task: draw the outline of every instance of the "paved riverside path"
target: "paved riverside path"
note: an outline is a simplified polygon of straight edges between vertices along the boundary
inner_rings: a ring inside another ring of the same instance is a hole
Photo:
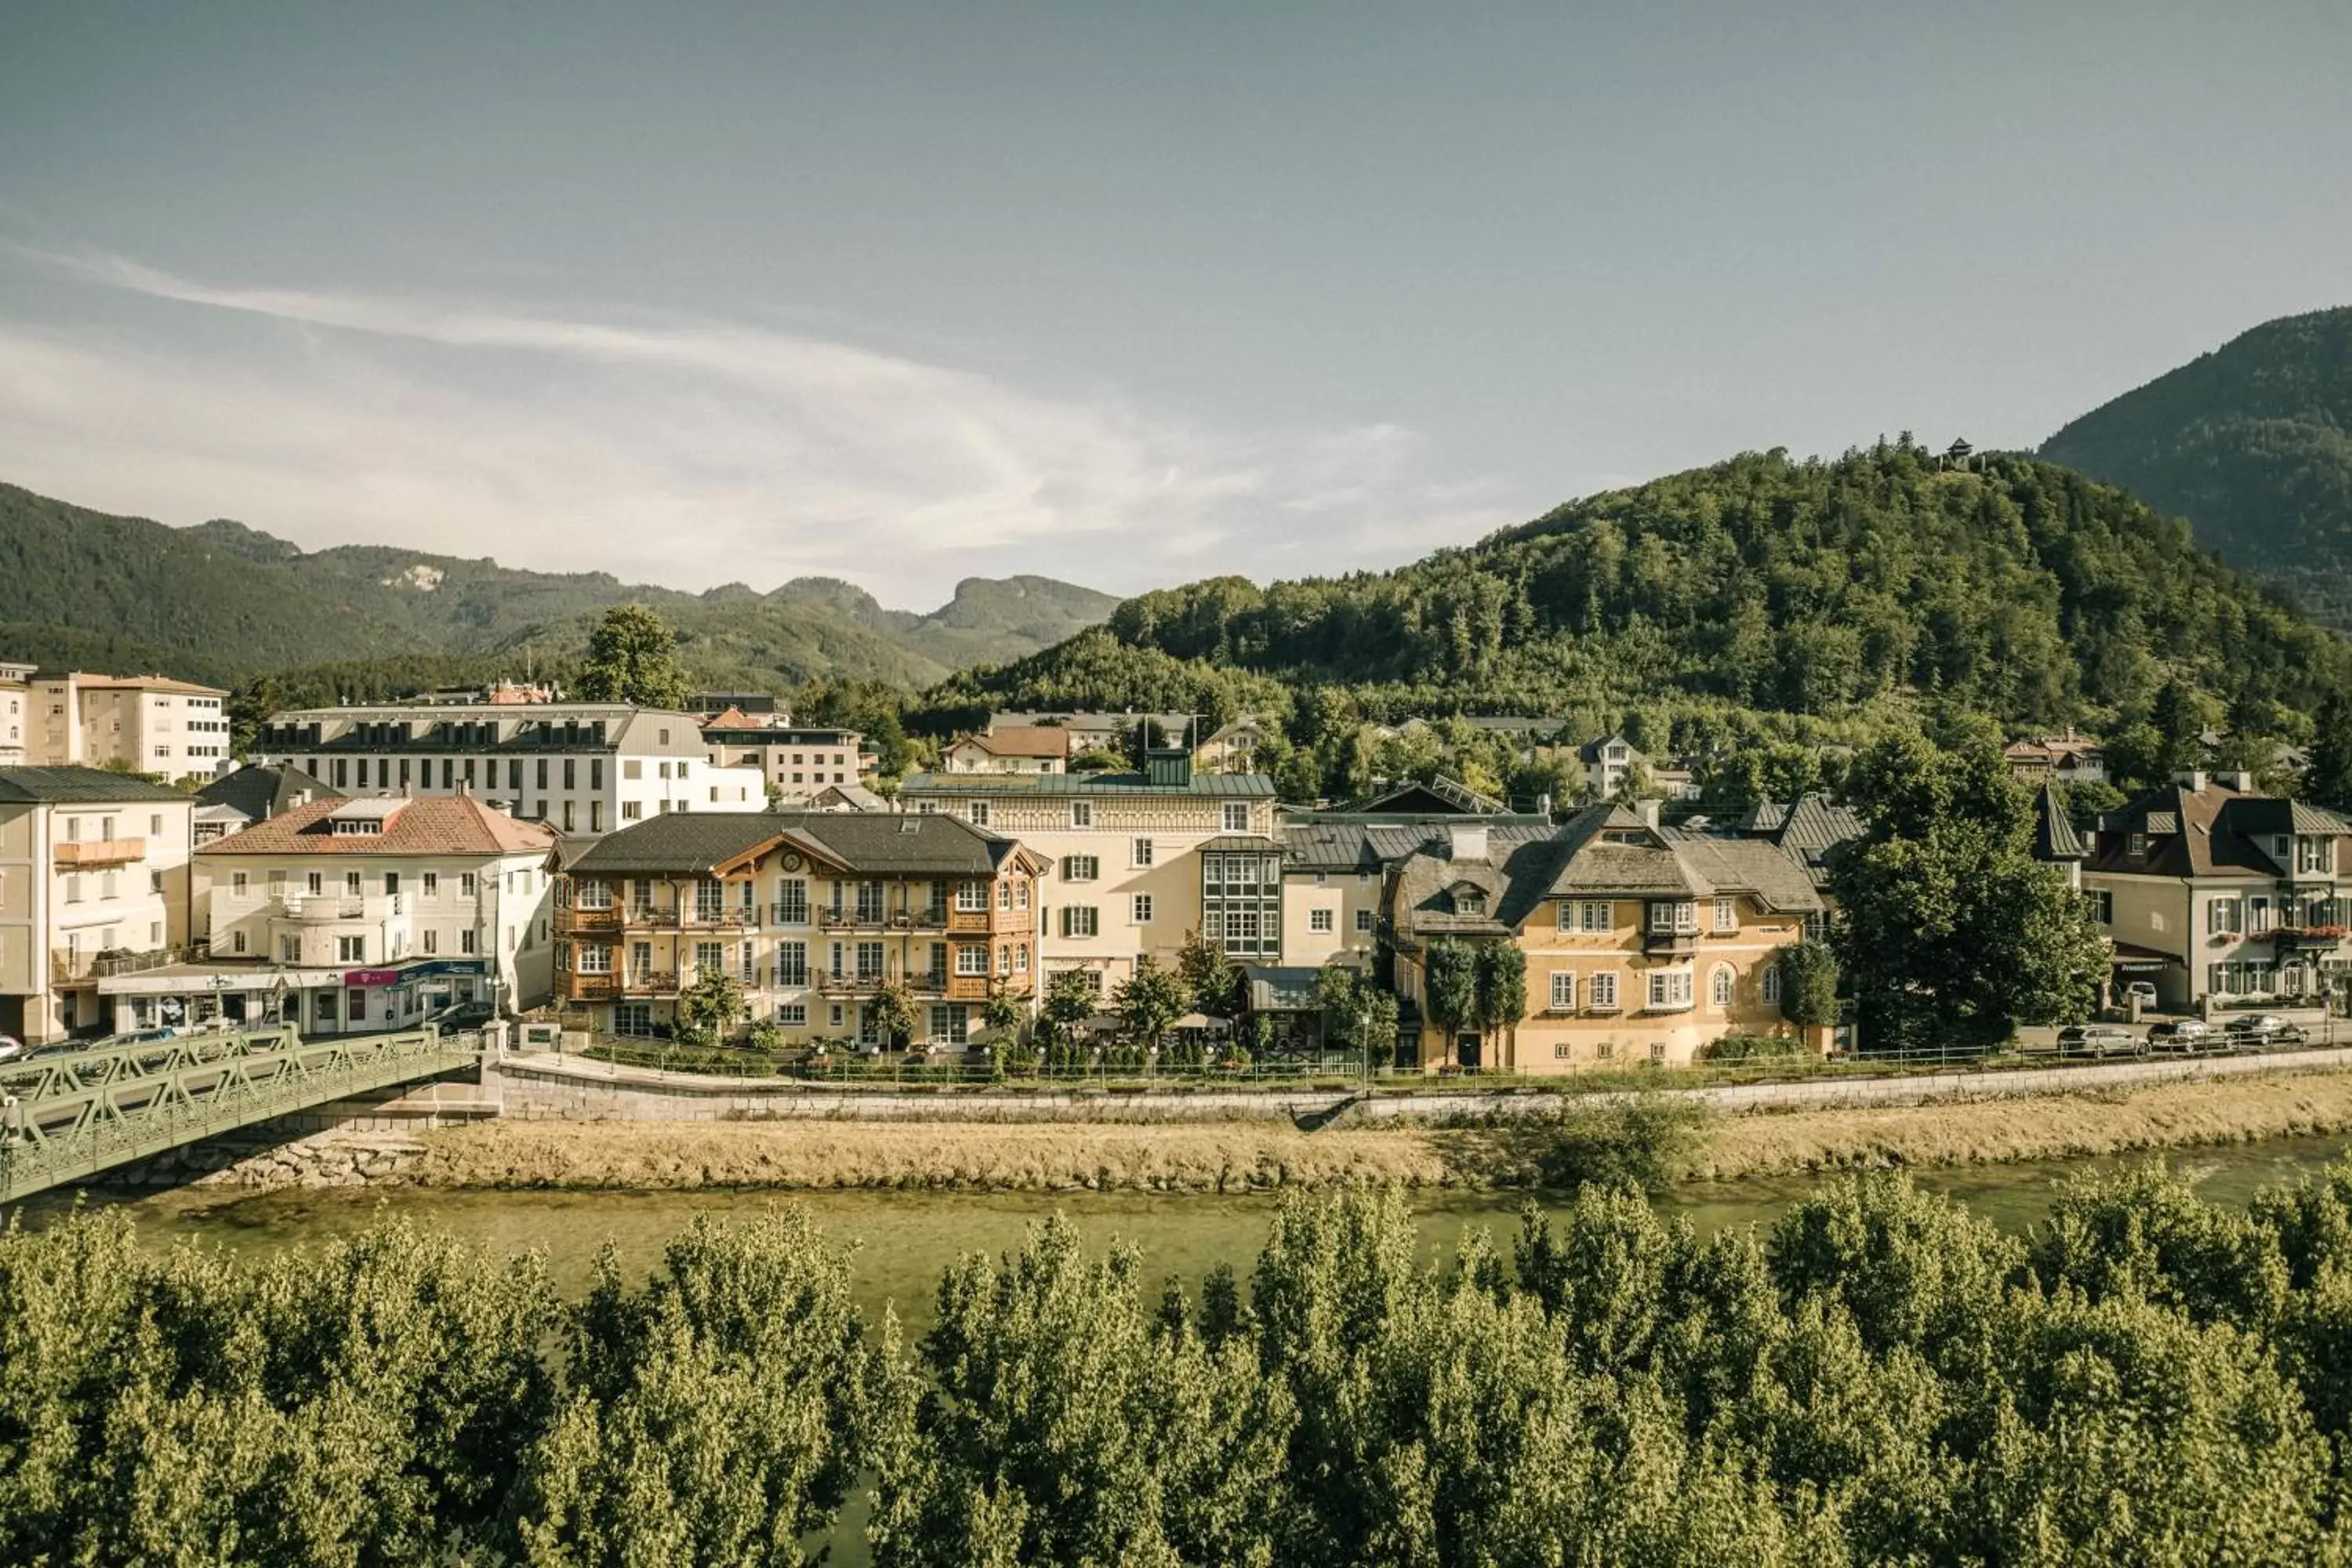
[[[509,1054],[484,1063],[482,1093],[505,1116],[524,1119],[667,1121],[814,1119],[866,1120],[1134,1121],[1274,1119],[1320,1125],[1344,1115],[1348,1121],[1429,1120],[1546,1112],[1559,1104],[1559,1089],[1517,1083],[1428,1089],[1296,1088],[1106,1088],[1050,1083],[930,1089],[820,1082],[790,1078],[725,1078],[624,1066],[556,1053]],[[1915,1104],[2053,1095],[2260,1074],[2352,1070],[2352,1047],[2045,1067],[1841,1076],[1640,1091],[1687,1098],[1728,1114],[1764,1110]]]

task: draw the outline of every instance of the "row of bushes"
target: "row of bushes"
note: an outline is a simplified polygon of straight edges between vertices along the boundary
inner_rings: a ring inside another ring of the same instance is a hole
[[[2031,1238],[2014,1238],[1893,1176],[1832,1184],[1770,1227],[1701,1237],[1623,1189],[1590,1185],[1557,1220],[1528,1212],[1511,1247],[1477,1233],[1433,1266],[1400,1194],[1369,1191],[1282,1203],[1255,1268],[1152,1291],[1134,1250],[1090,1251],[1058,1220],[1005,1258],[966,1257],[939,1282],[934,1323],[914,1347],[853,1305],[850,1253],[791,1207],[746,1222],[694,1221],[648,1279],[625,1279],[608,1255],[584,1300],[560,1304],[536,1258],[498,1259],[397,1224],[265,1263],[142,1247],[119,1213],[0,1235],[0,1561],[14,1563],[758,1564],[807,1563],[862,1490],[865,1539],[881,1565],[1406,1563],[1443,1568],[1597,1563],[2305,1563],[2344,1559],[2352,1360],[2352,1169],[2223,1211],[2154,1170],[2075,1184]]]

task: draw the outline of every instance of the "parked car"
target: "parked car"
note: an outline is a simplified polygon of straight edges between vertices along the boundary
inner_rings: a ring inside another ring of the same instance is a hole
[[[31,1053],[22,1041],[13,1037],[0,1036],[0,1064],[21,1060]]]
[[[2277,1014],[2252,1014],[2229,1020],[2225,1033],[2229,1044],[2235,1046],[2296,1044],[2306,1042],[2309,1037],[2304,1028],[2290,1019]]]
[[[2158,1003],[2158,993],[2154,983],[2147,980],[2131,981],[2125,986],[2123,994],[2127,1005],[2131,1002],[2137,1002],[2144,1010],[2154,1008]]]
[[[2223,1049],[2225,1043],[2222,1033],[2201,1019],[2189,1018],[2162,1022],[2153,1026],[2148,1032],[2148,1045],[2151,1049],[2178,1052]]]
[[[2060,1030],[2057,1038],[2059,1051],[2065,1056],[2101,1058],[2112,1056],[2137,1056],[2147,1052],[2147,1043],[2144,1037],[2131,1030],[2115,1025],[2089,1024],[2067,1026]]]
[[[497,1015],[496,1005],[488,1001],[472,1000],[457,1003],[433,1015],[428,1021],[444,1030],[478,1029],[489,1024]]]

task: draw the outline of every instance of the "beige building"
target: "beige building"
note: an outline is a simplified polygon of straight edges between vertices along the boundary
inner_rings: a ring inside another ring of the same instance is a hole
[[[541,1005],[551,990],[552,830],[516,820],[473,798],[368,797],[297,804],[197,849],[194,922],[204,951],[185,963],[106,977],[100,987],[126,1027],[176,1026],[223,1016],[233,1021],[285,1020],[310,1034],[360,1033],[413,1026],[446,1006],[467,1001],[497,1002],[511,1012]]]
[[[28,693],[27,762],[41,766],[120,767],[174,783],[190,778],[209,779],[230,765],[231,747],[225,690],[154,675],[115,677],[79,672],[39,673],[31,678]]]
[[[1802,868],[1769,844],[1669,834],[1622,806],[1589,807],[1559,828],[1450,826],[1442,841],[1401,861],[1389,876],[1388,900],[1398,995],[1418,1020],[1418,1037],[1400,1042],[1426,1069],[1478,1068],[1548,1075],[1642,1062],[1688,1065],[1706,1042],[1731,1034],[1783,1030],[1776,954],[1803,938],[1805,919],[1822,904]],[[1488,1033],[1465,1025],[1449,1030],[1433,1018],[1428,983],[1431,946],[1444,938],[1470,946],[1513,943],[1525,954],[1527,1003],[1523,1016]]]
[[[25,766],[31,761],[29,735],[32,707],[30,682],[37,668],[28,663],[0,661],[0,768]]]
[[[1260,774],[1194,774],[1188,751],[1156,752],[1145,774],[914,774],[901,784],[901,811],[948,815],[1015,839],[1042,858],[1040,943],[1047,973],[1069,969],[1087,974],[1104,994],[1132,973],[1137,956],[1148,953],[1168,963],[1192,933],[1204,933],[1238,963],[1274,963],[1281,956],[1284,922],[1274,784]]]
[[[902,1043],[884,1037],[876,1000],[885,985],[902,987],[916,1015],[908,1044],[953,1048],[972,1042],[986,1002],[997,990],[1025,1002],[1036,988],[1040,858],[1009,838],[945,816],[805,812],[661,818],[605,837],[571,860],[559,885],[557,985],[563,1001],[606,1031],[642,1037],[676,1027],[679,995],[706,973],[726,973],[741,986],[751,1022],[772,1025],[793,1045],[854,1044],[877,1051]]]
[[[100,992],[102,976],[170,963],[188,942],[192,919],[190,865],[193,801],[175,790],[127,775],[83,767],[30,767],[0,770],[0,1033],[37,1045],[108,1029],[113,1016]]]
[[[417,796],[472,795],[514,816],[544,823],[563,835],[596,835],[672,812],[756,812],[767,808],[766,779],[759,767],[710,763],[698,715],[613,703],[511,704],[468,702],[367,705],[285,711],[273,716],[257,732],[255,761],[296,766],[337,792]]]
[[[2210,775],[2193,771],[2102,817],[2081,861],[2081,885],[2115,946],[2115,981],[2119,987],[2143,981],[2153,984],[2160,1005],[2172,1010],[2316,1000],[2352,973],[2352,820],[2308,803],[2255,794],[2245,774]]]
[[[711,765],[759,769],[765,783],[767,804],[791,807],[807,804],[829,788],[871,786],[877,756],[865,749],[864,735],[851,729],[765,728],[731,708],[701,728]]]
[[[943,765],[950,773],[1065,773],[1074,747],[1071,731],[1056,726],[1030,727],[1004,727],[959,739],[943,751]]]

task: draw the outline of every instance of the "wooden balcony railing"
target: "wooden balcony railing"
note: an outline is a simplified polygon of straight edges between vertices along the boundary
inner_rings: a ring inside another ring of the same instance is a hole
[[[85,868],[123,864],[143,859],[145,856],[145,839],[142,837],[59,842],[54,846],[54,863],[60,868]]]

